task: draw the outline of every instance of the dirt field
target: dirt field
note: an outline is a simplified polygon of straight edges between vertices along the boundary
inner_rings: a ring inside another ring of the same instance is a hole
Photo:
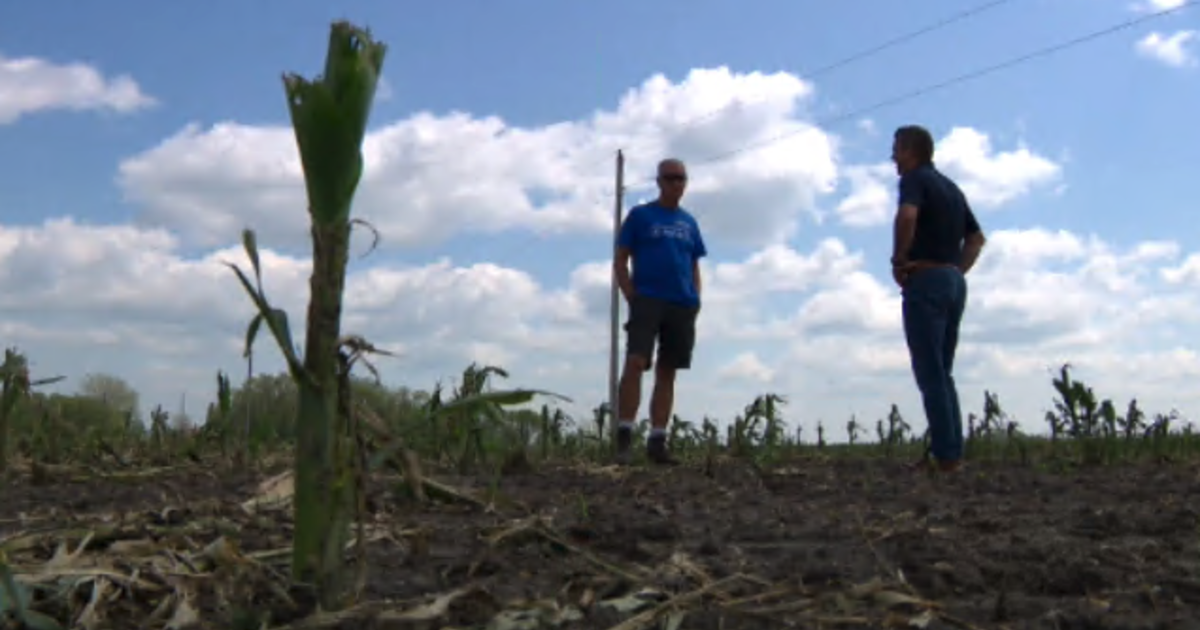
[[[0,539],[19,581],[43,585],[33,596],[36,610],[93,628],[132,628],[145,619],[218,628],[218,619],[235,615],[254,628],[270,610],[270,625],[300,628],[686,628],[1200,628],[1200,534],[1196,468],[1156,466],[1062,474],[979,464],[957,478],[935,479],[905,471],[897,462],[799,462],[768,475],[731,462],[714,470],[565,468],[509,475],[497,481],[438,478],[481,499],[482,506],[458,499],[418,506],[395,481],[377,480],[370,491],[369,568],[362,605],[339,616],[312,617],[309,597],[285,586],[290,507],[242,504],[263,490],[260,479],[219,478],[194,470],[118,480],[61,480],[34,486],[27,477],[0,488]]]

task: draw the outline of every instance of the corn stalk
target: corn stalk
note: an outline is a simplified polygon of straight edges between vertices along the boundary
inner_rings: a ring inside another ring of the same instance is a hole
[[[18,403],[29,396],[33,387],[63,381],[64,375],[31,381],[26,357],[14,348],[7,348],[5,352],[4,360],[0,367],[0,428],[0,473],[7,472],[8,462],[9,440],[11,419]]]
[[[293,580],[314,585],[320,606],[327,610],[342,607],[346,577],[344,553],[349,537],[349,526],[357,501],[355,436],[346,404],[349,392],[342,392],[350,362],[340,352],[340,324],[351,227],[350,207],[363,170],[361,147],[386,47],[372,40],[370,33],[344,22],[332,24],[324,75],[311,81],[290,73],[284,77],[286,95],[305,178],[312,237],[312,266],[304,359],[296,354],[286,312],[271,306],[263,291],[256,239],[252,230],[243,232],[243,245],[253,268],[255,284],[235,265],[230,264],[259,311],[249,325],[246,338],[247,354],[260,327],[265,324],[283,353],[289,372],[298,387],[297,445],[294,507]]]

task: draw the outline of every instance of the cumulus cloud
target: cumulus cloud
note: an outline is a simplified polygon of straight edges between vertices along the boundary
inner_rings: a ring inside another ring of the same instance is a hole
[[[1172,10],[1180,8],[1186,4],[1186,0],[1147,0],[1135,6],[1136,9],[1147,12],[1155,12]]]
[[[1151,242],[1121,249],[1095,237],[1031,229],[996,232],[970,281],[971,294],[957,372],[968,408],[978,407],[984,387],[1001,393],[1014,413],[1036,431],[1041,408],[1049,403],[1048,369],[1070,360],[1104,393],[1166,407],[1199,403],[1189,387],[1176,389],[1200,364],[1183,339],[1153,331],[1198,309],[1189,282],[1196,282],[1199,253],[1183,259],[1174,243]],[[182,389],[194,400],[207,398],[214,368],[239,373],[242,333],[252,311],[224,260],[246,264],[241,250],[231,247],[191,256],[165,231],[124,226],[91,226],[54,219],[41,225],[0,229],[0,293],[7,316],[2,333],[30,353],[38,370],[79,376],[88,371],[117,371],[143,390],[148,403],[176,400]],[[830,237],[803,251],[784,244],[710,265],[695,368],[680,381],[679,412],[684,416],[734,414],[755,392],[777,391],[796,401],[793,419],[807,423],[884,410],[894,400],[919,421],[920,413],[900,327],[898,292],[886,280],[867,271],[863,254]],[[385,380],[421,387],[451,376],[469,361],[497,362],[511,369],[516,379],[573,396],[581,409],[595,404],[605,392],[607,344],[607,262],[597,260],[566,271],[553,282],[540,281],[528,272],[491,263],[463,264],[442,258],[423,264],[380,263],[353,268],[347,285],[345,327],[401,354],[381,363]],[[268,250],[263,252],[267,293],[290,312],[297,330],[302,330],[308,261]],[[265,336],[257,345],[259,370],[281,369],[278,354]]]
[[[1062,166],[1022,145],[1007,151],[997,151],[986,133],[967,127],[955,127],[935,144],[935,161],[939,169],[955,179],[976,211],[995,209],[1019,197],[1059,180],[1062,175]],[[849,184],[849,192],[838,204],[835,211],[845,225],[855,227],[868,227],[881,225],[889,221],[894,212],[896,196],[896,174],[893,164],[885,163],[850,166],[844,170],[844,177]]]
[[[1172,67],[1182,68],[1196,65],[1197,61],[1195,53],[1192,49],[1197,38],[1198,32],[1194,30],[1181,30],[1168,35],[1155,31],[1148,34],[1136,42],[1135,48],[1138,53],[1146,57]]]
[[[894,180],[895,168],[887,162],[868,166],[858,165],[848,167],[844,171],[844,176],[849,183],[850,193],[836,206],[836,212],[844,224],[855,227],[869,227],[887,223],[895,202],[895,185],[889,186]]]
[[[35,57],[8,57],[0,54],[0,125],[10,124],[27,115],[44,110],[95,110],[128,113],[155,105],[156,100],[144,93],[138,84],[128,74],[108,78],[96,67],[79,62],[61,64]]]
[[[731,379],[743,379],[758,384],[769,383],[775,378],[775,370],[768,366],[753,352],[744,352],[737,355],[727,364],[720,369],[719,376]]]
[[[787,135],[768,147],[724,160],[718,168],[694,167],[689,202],[697,215],[717,238],[750,245],[781,241],[795,230],[798,219],[813,208],[817,196],[831,191],[836,180],[836,143],[830,135],[799,117],[813,87],[790,74],[737,73],[722,68],[692,71],[677,85],[658,74],[622,96],[613,110],[599,111],[588,119],[531,128],[514,127],[497,117],[482,118],[459,112],[440,116],[425,112],[373,128],[364,144],[365,171],[355,210],[386,234],[385,246],[438,243],[460,232],[489,233],[515,229],[552,233],[600,234],[612,228],[605,199],[612,189],[612,157],[620,147],[627,153],[631,197],[641,194],[657,160],[668,154],[692,161],[732,151],[749,142]],[[191,243],[209,248],[230,241],[245,224],[254,225],[269,240],[295,244],[306,237],[302,175],[291,129],[283,126],[256,127],[228,121],[205,126],[195,122],[120,165],[119,182],[144,224],[169,228]]]
[[[895,175],[878,164],[844,167],[838,137],[806,122],[814,87],[790,75],[696,70],[677,83],[657,75],[623,95],[613,107],[580,121],[514,128],[498,118],[420,113],[399,121],[379,121],[365,147],[368,169],[357,213],[381,228],[386,244],[429,243],[460,233],[517,230],[548,236],[563,232],[604,252],[609,227],[607,204],[594,203],[609,187],[611,152],[625,146],[633,184],[664,154],[694,162],[689,202],[713,240],[744,247],[714,247],[703,262],[704,300],[694,367],[680,382],[677,410],[684,418],[732,417],[756,394],[774,390],[788,397],[790,419],[809,425],[885,413],[892,401],[921,428],[919,405],[900,326],[900,293],[867,253],[836,236],[794,235],[843,178],[863,184],[839,200],[851,225],[872,225],[873,206],[890,197]],[[215,369],[243,373],[240,355],[250,304],[223,260],[244,262],[237,234],[245,224],[259,229],[267,294],[292,315],[294,330],[302,330],[309,272],[308,254],[296,245],[306,236],[302,183],[293,141],[287,128],[196,122],[120,165],[119,185],[141,213],[138,225],[91,225],[61,216],[36,225],[0,226],[0,334],[30,353],[36,371],[80,376],[89,371],[108,371],[129,378],[147,401],[208,400]],[[1172,241],[1119,244],[1092,235],[1035,228],[995,231],[970,280],[970,298],[957,372],[966,407],[981,408],[984,388],[997,392],[1025,426],[1036,430],[1050,397],[1047,369],[1069,360],[1106,395],[1137,396],[1151,409],[1200,403],[1200,396],[1181,386],[1200,366],[1188,347],[1200,284],[1200,254],[1184,252]],[[497,362],[509,368],[516,382],[562,392],[584,413],[606,395],[610,261],[599,259],[564,267],[517,268],[503,261],[467,262],[450,254],[410,263],[387,254],[352,261],[345,300],[345,328],[401,353],[380,363],[385,380],[419,388],[456,375],[468,361]],[[939,143],[939,161],[976,199],[976,205],[992,209],[1062,178],[1061,166],[1024,146],[996,150],[985,132],[955,127]],[[256,369],[281,370],[278,354],[265,336],[257,344]],[[732,155],[718,167],[703,160],[767,138],[788,138],[757,150]],[[871,182],[892,179],[887,194],[861,192]]]

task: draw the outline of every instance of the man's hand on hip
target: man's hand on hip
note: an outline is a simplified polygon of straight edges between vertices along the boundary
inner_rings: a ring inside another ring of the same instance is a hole
[[[903,288],[910,274],[915,270],[916,266],[914,263],[908,262],[902,262],[904,263],[894,265],[892,268],[893,279],[899,287]]]

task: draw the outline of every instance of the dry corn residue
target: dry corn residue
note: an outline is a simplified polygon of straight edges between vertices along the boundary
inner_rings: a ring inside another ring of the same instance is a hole
[[[337,612],[319,612],[310,594],[289,582],[292,486],[286,463],[256,474],[180,468],[113,472],[68,468],[15,471],[0,493],[0,626],[36,628],[294,628],[665,629],[864,628],[1156,628],[1200,618],[1200,562],[1196,506],[1186,500],[1197,481],[1196,467],[1141,465],[1057,474],[1006,464],[978,464],[957,477],[933,478],[908,472],[896,462],[811,458],[764,470],[731,461],[704,468],[654,469],[567,465],[480,479],[433,474],[414,488],[399,477],[375,476],[369,482],[365,514],[347,555],[359,565],[356,602]]]

